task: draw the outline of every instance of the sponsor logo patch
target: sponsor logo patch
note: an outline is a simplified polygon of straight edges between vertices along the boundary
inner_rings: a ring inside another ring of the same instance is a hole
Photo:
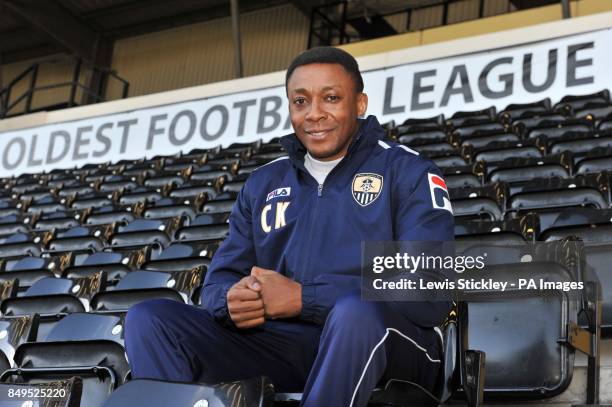
[[[429,186],[432,202],[433,207],[436,209],[441,209],[448,210],[451,214],[453,213],[449,195],[445,182],[440,176],[428,172],[428,178]]]
[[[272,199],[280,197],[286,197],[290,196],[291,188],[289,187],[285,187],[283,188],[279,188],[272,191],[267,195],[266,202],[270,201]]]
[[[352,196],[359,205],[366,206],[375,201],[378,197],[383,187],[383,177],[380,175],[372,173],[359,173],[355,175],[352,185]]]

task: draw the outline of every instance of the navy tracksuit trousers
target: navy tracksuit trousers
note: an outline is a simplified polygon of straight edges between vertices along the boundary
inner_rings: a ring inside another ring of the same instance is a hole
[[[382,381],[392,378],[412,381],[428,389],[434,388],[441,363],[441,339],[434,330],[420,328],[405,318],[384,302],[362,302],[357,294],[338,299],[323,327],[295,320],[280,320],[268,321],[260,327],[248,330],[230,329],[216,322],[206,310],[169,300],[151,300],[136,305],[130,309],[126,318],[125,345],[134,378],[151,378],[174,381],[197,381],[214,383],[264,375],[270,378],[279,392],[303,392],[302,405],[312,407],[366,406],[372,390]]]

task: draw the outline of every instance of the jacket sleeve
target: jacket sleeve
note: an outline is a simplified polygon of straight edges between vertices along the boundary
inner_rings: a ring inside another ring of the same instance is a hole
[[[440,171],[431,161],[419,158],[415,160],[407,156],[396,163],[394,178],[391,183],[393,201],[391,205],[394,232],[393,236],[395,241],[434,241],[438,242],[454,240],[454,222],[451,210],[434,207],[434,197],[430,189],[429,173],[442,179]],[[302,284],[302,306],[301,319],[323,325],[329,312],[339,297],[352,293],[358,295],[361,291],[361,272],[357,269],[353,275],[335,275],[323,274],[316,277],[312,283]],[[389,303],[402,314],[417,324],[426,327],[438,326],[448,314],[452,303],[445,301],[421,302],[394,301]],[[440,203],[446,202],[443,199],[444,191],[440,191]]]
[[[239,193],[229,218],[229,234],[216,252],[207,272],[201,294],[201,305],[220,322],[228,326],[234,326],[228,312],[226,299],[228,290],[237,282],[244,277],[250,275],[250,270],[256,263],[256,258],[252,233],[252,216],[250,203],[247,194],[248,181]]]
[[[396,172],[394,208],[395,241],[401,242],[400,247],[408,248],[415,247],[423,248],[425,244],[412,242],[454,242],[454,220],[450,203],[450,198],[441,172],[437,166],[429,160],[419,159],[417,170],[409,172]],[[435,300],[437,301],[394,301],[389,303],[409,319],[422,326],[431,327],[440,325],[448,314],[453,304],[449,301]],[[448,271],[441,270],[433,274],[417,274],[412,277],[430,281],[435,280],[439,281],[445,278],[453,279],[455,275],[450,275]],[[434,252],[427,254],[455,254],[447,251],[453,249],[452,245],[437,245],[427,244]],[[414,174],[413,182],[407,182],[405,173]]]

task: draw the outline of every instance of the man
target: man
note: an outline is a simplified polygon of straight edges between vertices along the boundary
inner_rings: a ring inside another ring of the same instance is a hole
[[[409,148],[383,140],[385,133],[375,118],[357,119],[366,113],[368,98],[363,92],[363,82],[355,58],[337,48],[315,48],[298,55],[287,71],[286,88],[294,134],[281,139],[288,156],[273,161],[254,171],[239,194],[230,218],[230,233],[213,258],[201,294],[203,309],[160,299],[135,305],[127,315],[125,341],[133,376],[180,381],[218,382],[267,375],[280,391],[303,391],[303,406],[365,406],[376,384],[391,377],[415,382],[426,388],[433,389],[440,366],[440,338],[432,328],[440,324],[449,311],[449,303],[405,303],[365,302],[360,299],[361,241],[441,241],[453,239],[453,220],[450,208],[434,198],[432,176],[442,182],[438,168]]]

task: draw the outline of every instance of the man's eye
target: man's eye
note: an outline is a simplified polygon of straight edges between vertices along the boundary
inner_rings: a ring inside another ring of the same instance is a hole
[[[294,104],[299,105],[301,105],[305,103],[306,102],[305,98],[298,98],[294,99]]]
[[[339,97],[335,95],[328,95],[327,98],[328,101],[334,102],[340,99],[339,98]]]

